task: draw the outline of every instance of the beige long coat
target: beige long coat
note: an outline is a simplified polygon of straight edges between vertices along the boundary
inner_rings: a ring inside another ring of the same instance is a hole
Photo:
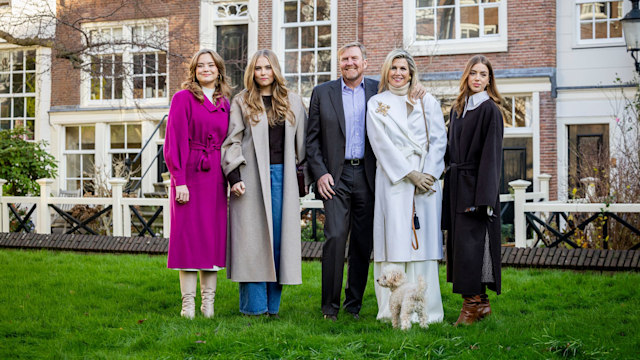
[[[229,237],[227,249],[227,277],[233,281],[242,282],[273,282],[277,280],[280,284],[301,284],[301,244],[300,207],[296,171],[296,165],[304,160],[305,152],[305,135],[306,111],[301,99],[297,94],[290,93],[288,100],[296,119],[294,126],[285,121],[283,194],[280,267],[280,277],[276,279],[275,264],[273,258],[273,234],[270,185],[270,171],[268,121],[265,113],[261,114],[259,123],[253,126],[245,115],[247,111],[243,91],[234,98],[231,107],[228,134],[222,146],[222,167],[226,176],[239,165],[242,179],[246,187],[245,194],[239,197],[231,195],[229,205]]]

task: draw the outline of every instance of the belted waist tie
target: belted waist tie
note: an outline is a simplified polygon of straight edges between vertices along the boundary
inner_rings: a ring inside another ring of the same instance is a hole
[[[190,141],[189,148],[192,150],[199,150],[202,152],[198,161],[197,169],[204,172],[209,171],[211,167],[209,159],[209,155],[213,152],[220,151],[222,145],[218,144],[212,143],[212,137],[208,137],[207,145],[196,141]]]

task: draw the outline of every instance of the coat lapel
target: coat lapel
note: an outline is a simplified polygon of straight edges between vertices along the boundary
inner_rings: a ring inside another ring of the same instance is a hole
[[[342,96],[341,79],[338,79],[333,82],[332,87],[334,88],[330,92],[330,96],[334,110],[337,115],[338,121],[343,134],[346,136],[345,123],[344,107],[343,105]]]
[[[271,208],[270,170],[270,161],[268,123],[267,114],[263,112],[260,116],[260,121],[255,125],[251,127],[253,141],[262,191],[264,205],[269,227],[269,234],[272,234],[271,223],[271,217],[272,213]]]

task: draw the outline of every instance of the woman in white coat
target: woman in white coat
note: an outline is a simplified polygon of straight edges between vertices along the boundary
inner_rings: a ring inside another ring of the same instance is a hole
[[[438,179],[444,171],[444,157],[447,139],[442,112],[438,101],[430,94],[415,102],[407,96],[419,82],[415,62],[411,55],[403,50],[393,50],[388,55],[382,67],[379,93],[369,99],[366,123],[369,140],[377,159],[377,167],[375,185],[374,236],[374,275],[377,280],[385,266],[393,264],[402,266],[407,274],[408,281],[417,282],[421,276],[427,284],[426,292],[428,323],[443,321],[443,311],[440,291],[437,260],[442,258],[441,206],[442,192]],[[375,291],[378,303],[378,320],[386,320],[391,318],[389,307],[389,290],[375,283]]]

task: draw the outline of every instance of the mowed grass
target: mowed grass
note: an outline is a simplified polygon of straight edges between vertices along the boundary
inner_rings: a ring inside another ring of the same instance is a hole
[[[336,323],[323,320],[320,311],[320,262],[303,262],[303,286],[286,286],[283,294],[280,320],[242,317],[238,311],[238,287],[220,272],[214,319],[205,319],[199,314],[193,322],[179,317],[180,297],[177,272],[166,269],[166,256],[82,254],[65,252],[0,250],[0,359],[272,359],[360,359],[364,358],[431,359],[529,359],[552,358],[605,359],[640,359],[640,273],[602,273],[527,269],[503,269],[503,295],[491,298],[494,316],[473,326],[456,328],[451,325],[457,318],[461,303],[460,297],[451,293],[451,285],[445,282],[445,268],[441,267],[441,286],[445,311],[445,323],[431,325],[427,330],[415,326],[407,332],[392,329],[390,324],[374,320],[377,310],[371,274],[359,322],[341,312]]]

